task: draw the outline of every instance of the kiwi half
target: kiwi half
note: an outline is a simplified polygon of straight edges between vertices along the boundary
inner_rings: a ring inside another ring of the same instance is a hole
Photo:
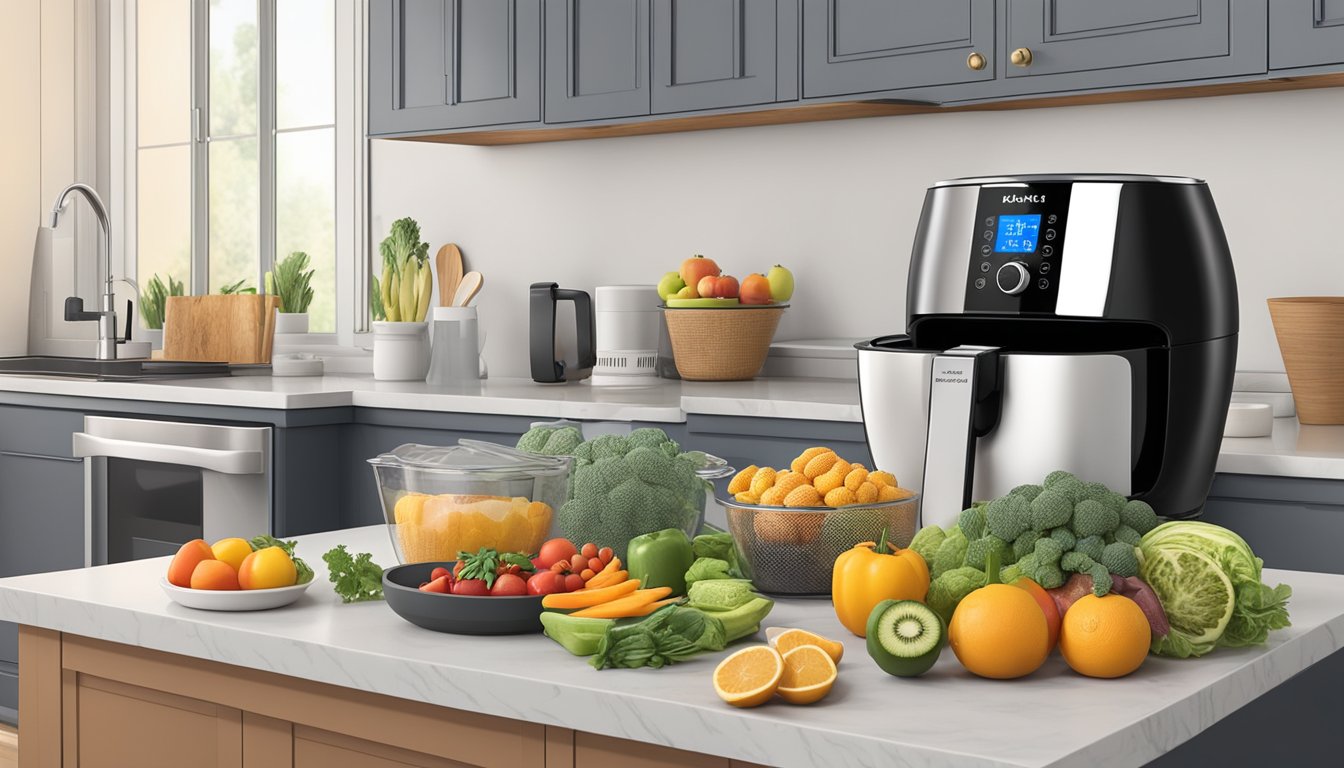
[[[887,600],[879,603],[870,614],[866,629],[867,651],[880,667],[889,674],[901,677],[914,677],[926,673],[937,660],[946,642],[946,628],[939,616],[922,603],[909,600]]]

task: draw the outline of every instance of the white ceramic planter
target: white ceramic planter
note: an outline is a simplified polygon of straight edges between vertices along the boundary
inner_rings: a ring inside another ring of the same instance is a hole
[[[275,334],[306,334],[309,330],[309,313],[293,313],[277,312],[275,328]]]
[[[428,371],[430,352],[428,322],[398,322],[376,321],[372,323],[374,339],[373,354],[373,371],[375,380],[398,381],[424,380]]]

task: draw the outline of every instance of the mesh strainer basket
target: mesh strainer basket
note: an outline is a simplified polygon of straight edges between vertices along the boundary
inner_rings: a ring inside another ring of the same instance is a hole
[[[837,556],[860,542],[877,540],[885,527],[889,541],[902,548],[908,546],[916,531],[920,498],[917,494],[910,497],[888,502],[854,505],[837,508],[807,508],[749,505],[730,500],[718,499],[727,512],[728,526],[750,577],[758,590],[769,594],[803,596],[830,596],[832,567]]]

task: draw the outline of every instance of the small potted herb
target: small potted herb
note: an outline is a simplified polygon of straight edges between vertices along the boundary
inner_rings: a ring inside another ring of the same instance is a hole
[[[174,296],[182,296],[186,293],[184,283],[175,279],[170,274],[165,280],[155,273],[146,284],[140,295],[139,311],[142,325],[146,332],[146,336],[156,348],[162,346],[162,331],[165,319],[167,298]],[[127,322],[132,322],[128,317]]]
[[[272,272],[267,272],[265,276],[266,292],[280,299],[275,331],[279,333],[303,334],[309,331],[309,318],[307,311],[313,298],[311,282],[315,270],[309,269],[310,258],[305,252],[295,251],[280,261]]]
[[[429,366],[429,337],[426,319],[433,283],[427,242],[421,242],[419,224],[413,219],[408,217],[394,221],[389,236],[382,241],[379,248],[383,264],[381,280],[376,281],[378,288],[377,300],[371,302],[374,313],[373,331],[374,335],[373,371],[375,380],[424,380]]]

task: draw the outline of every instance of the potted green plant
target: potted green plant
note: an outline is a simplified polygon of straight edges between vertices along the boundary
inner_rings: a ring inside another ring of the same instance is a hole
[[[375,310],[381,308],[382,320],[375,311],[373,369],[375,380],[424,380],[429,364],[429,337],[426,319],[433,283],[427,242],[422,242],[418,222],[408,217],[394,221],[389,235],[379,245],[383,266]]]
[[[146,284],[140,295],[139,311],[146,338],[157,348],[162,346],[162,331],[165,321],[167,298],[174,296],[182,296],[186,294],[184,283],[175,279],[170,274],[165,280],[155,273]]]
[[[309,269],[310,257],[304,252],[296,250],[280,261],[274,270],[265,274],[265,288],[267,293],[278,297],[280,301],[275,331],[277,333],[303,334],[309,331],[309,318],[307,311],[313,298],[311,282],[315,270]]]

